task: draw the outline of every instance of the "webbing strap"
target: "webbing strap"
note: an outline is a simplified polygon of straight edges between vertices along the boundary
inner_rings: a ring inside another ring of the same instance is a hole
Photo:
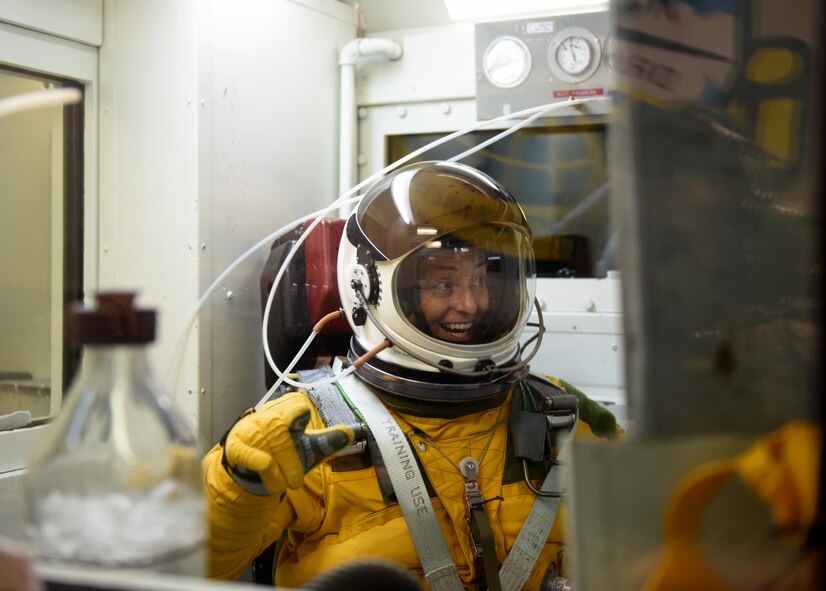
[[[353,411],[345,401],[334,384],[329,384],[306,389],[306,394],[311,399],[324,423],[327,427],[341,424],[348,425],[357,424],[358,420]],[[324,369],[314,369],[312,370],[303,370],[298,372],[299,377],[302,382],[309,383],[329,377],[330,373]]]
[[[493,537],[493,533],[485,512],[484,507],[481,506],[470,510],[471,529],[474,541],[477,542],[481,541],[482,547],[482,557],[480,568],[477,569],[477,579],[479,576],[479,570],[482,570],[487,584],[487,591],[501,591],[501,584],[498,575],[496,552]]]
[[[560,497],[549,497],[537,496],[530,513],[499,572],[501,584],[504,591],[519,591],[527,580],[547,540],[555,521],[560,503]],[[546,477],[541,488],[550,491],[561,491],[563,487],[569,448],[567,444],[576,428],[576,421],[571,428],[557,455],[560,464],[553,466]]]
[[[361,413],[377,443],[395,491],[401,509],[431,591],[463,591],[463,586],[441,530],[414,455],[404,434],[383,403],[355,376],[347,375],[337,383]]]

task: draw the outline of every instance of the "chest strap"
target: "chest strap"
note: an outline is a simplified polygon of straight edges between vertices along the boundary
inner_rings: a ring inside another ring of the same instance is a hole
[[[399,505],[406,522],[430,589],[434,591],[463,591],[463,586],[441,530],[415,458],[404,433],[384,405],[366,385],[353,375],[348,375],[338,382],[341,389],[363,416],[377,444],[396,494]]]

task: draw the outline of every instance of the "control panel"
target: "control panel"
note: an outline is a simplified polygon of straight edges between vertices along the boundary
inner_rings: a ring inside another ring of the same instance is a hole
[[[475,24],[476,82],[476,103],[478,120],[488,119],[571,97],[601,96],[609,93],[611,77],[606,58],[606,45],[610,32],[610,16],[608,11],[583,14],[482,23]]]

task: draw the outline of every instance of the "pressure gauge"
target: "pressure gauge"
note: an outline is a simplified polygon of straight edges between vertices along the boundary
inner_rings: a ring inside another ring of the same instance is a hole
[[[549,44],[547,56],[550,69],[554,77],[565,82],[576,83],[586,80],[594,74],[601,62],[601,50],[599,40],[593,33],[582,27],[571,26],[563,29],[554,34]]]
[[[561,41],[556,50],[556,60],[560,68],[566,73],[572,76],[576,76],[582,74],[590,64],[592,59],[592,52],[591,47],[586,39],[580,36],[570,36]]]

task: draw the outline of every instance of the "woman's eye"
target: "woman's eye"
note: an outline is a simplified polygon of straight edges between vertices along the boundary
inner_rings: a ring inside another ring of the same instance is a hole
[[[432,280],[430,281],[425,281],[420,284],[420,288],[424,291],[436,296],[447,295],[452,291],[453,287],[452,282],[445,280],[441,281],[437,280]]]
[[[436,293],[441,295],[450,293],[452,290],[452,283],[445,281],[441,281],[435,283],[432,288]]]

